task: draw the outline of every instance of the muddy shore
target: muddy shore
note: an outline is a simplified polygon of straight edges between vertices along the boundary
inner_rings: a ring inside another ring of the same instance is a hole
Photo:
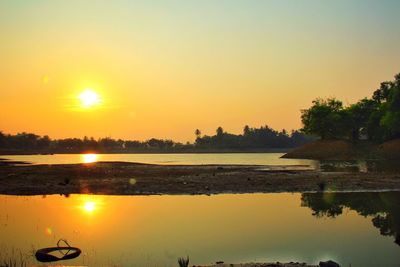
[[[274,263],[254,263],[234,264],[218,264],[207,266],[193,266],[196,267],[319,267],[322,265],[309,265],[305,263],[293,262],[287,263],[283,263],[278,262]]]
[[[388,190],[400,190],[400,173],[363,173],[341,172],[297,171],[280,170],[270,171],[263,170],[262,166],[232,165],[200,165],[182,166],[158,165],[118,162],[98,162],[89,164],[32,165],[0,165],[0,194],[20,195],[73,194],[83,193],[92,194],[127,195],[182,194],[202,194],[276,192],[314,192],[323,190],[340,191],[365,191]]]

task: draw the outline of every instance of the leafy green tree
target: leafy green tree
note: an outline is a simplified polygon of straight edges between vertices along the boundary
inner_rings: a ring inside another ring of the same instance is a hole
[[[342,138],[345,134],[344,124],[345,114],[342,102],[334,98],[322,99],[319,98],[313,101],[313,104],[311,108],[302,111],[301,117],[303,125],[302,131],[308,134],[316,135],[324,139],[329,139]]]
[[[400,88],[399,83],[393,83],[390,92],[387,102],[385,104],[385,113],[381,120],[381,125],[385,128],[386,134],[386,139],[396,138],[400,137]]]
[[[345,127],[347,136],[353,141],[359,140],[361,134],[367,134],[367,126],[371,116],[376,110],[378,105],[375,101],[370,99],[365,98],[354,104],[353,104],[346,108],[345,111],[346,114],[344,118]]]

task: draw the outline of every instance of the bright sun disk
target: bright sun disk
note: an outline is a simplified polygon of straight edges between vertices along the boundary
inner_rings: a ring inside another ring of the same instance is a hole
[[[94,91],[91,89],[85,89],[79,96],[79,98],[81,102],[81,106],[85,108],[87,108],[91,107],[100,103],[100,98],[98,94]]]

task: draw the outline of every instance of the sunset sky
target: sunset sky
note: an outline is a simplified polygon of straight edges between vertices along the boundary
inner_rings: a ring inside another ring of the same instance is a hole
[[[333,1],[309,0],[293,0],[237,1],[233,0],[129,1],[73,0],[63,1],[43,0],[31,1],[1,0],[0,6],[0,130],[6,133],[31,132],[56,138],[92,136],[143,140],[152,137],[173,139],[179,141],[193,141],[195,128],[199,128],[203,134],[213,134],[219,125],[229,132],[239,133],[246,124],[256,127],[266,124],[276,129],[296,129],[301,127],[300,110],[309,107],[315,97],[338,97],[347,104],[371,95],[381,81],[390,80],[400,71],[400,0],[337,0]]]

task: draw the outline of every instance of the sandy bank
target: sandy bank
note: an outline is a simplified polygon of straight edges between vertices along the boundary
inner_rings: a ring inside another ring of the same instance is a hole
[[[400,173],[365,173],[335,172],[324,173],[315,171],[265,171],[259,166],[223,165],[219,166],[213,165],[191,166],[171,166],[116,162],[101,162],[89,164],[42,165],[0,166],[0,194],[27,195],[60,194],[72,194],[83,193],[121,195],[174,194],[206,194],[231,193],[282,192],[307,192],[320,191],[322,187],[326,190],[345,191],[400,190]]]

